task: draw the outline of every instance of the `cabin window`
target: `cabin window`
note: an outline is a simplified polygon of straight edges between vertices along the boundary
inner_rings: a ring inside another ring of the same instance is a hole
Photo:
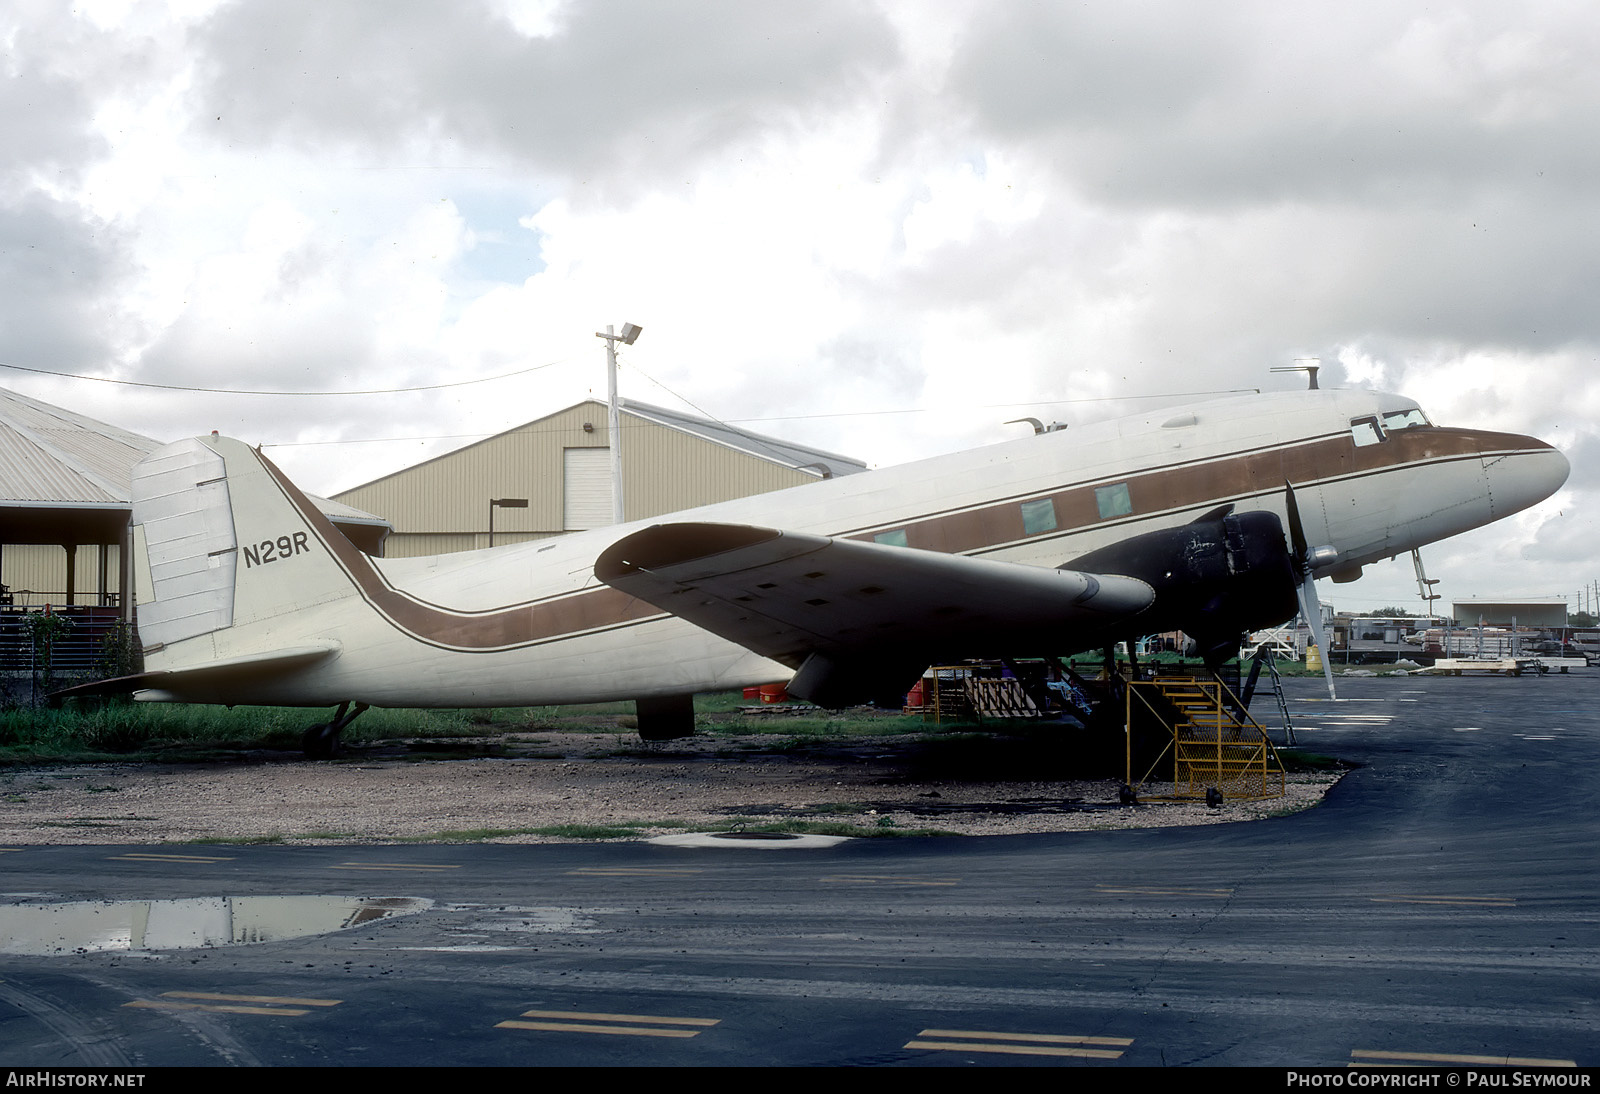
[[[908,546],[907,539],[907,532],[903,529],[874,534],[874,542],[891,546],[904,547]]]
[[[1021,507],[1025,535],[1033,535],[1055,530],[1057,523],[1053,500],[1048,498],[1022,502]]]
[[[1381,443],[1385,437],[1376,417],[1370,416],[1351,420],[1351,432],[1354,443],[1357,447],[1361,447]]]
[[[1120,516],[1131,515],[1133,509],[1128,485],[1124,483],[1094,488],[1099,515],[1102,519]]]

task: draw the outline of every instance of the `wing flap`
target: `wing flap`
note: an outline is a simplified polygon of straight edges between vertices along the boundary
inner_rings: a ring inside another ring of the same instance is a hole
[[[837,655],[860,651],[928,664],[942,656],[991,656],[1011,651],[1056,652],[1092,647],[1094,635],[1147,608],[1154,595],[1149,585],[1135,579],[1045,568],[886,545],[745,526],[687,523],[656,525],[619,540],[599,557],[594,570],[602,581],[762,655],[797,668],[811,654]]]

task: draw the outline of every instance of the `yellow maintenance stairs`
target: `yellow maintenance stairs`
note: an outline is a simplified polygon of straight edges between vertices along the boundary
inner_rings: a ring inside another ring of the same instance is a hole
[[[1284,771],[1276,750],[1264,731],[1221,680],[1180,677],[1158,677],[1150,681],[1130,681],[1127,685],[1127,782],[1130,787],[1142,786],[1169,755],[1173,766],[1172,797],[1204,799],[1212,787],[1228,799],[1260,799],[1284,796]],[[1136,782],[1133,752],[1135,718],[1145,712],[1154,717],[1171,737],[1169,742]]]

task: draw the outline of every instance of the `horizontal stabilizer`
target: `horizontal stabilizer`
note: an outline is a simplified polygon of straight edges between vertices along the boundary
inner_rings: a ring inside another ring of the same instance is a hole
[[[256,685],[288,678],[300,670],[338,654],[341,647],[337,642],[328,641],[261,653],[245,655],[209,662],[191,667],[153,671],[95,682],[53,693],[52,698],[67,698],[144,691],[140,698],[158,701],[202,702],[227,702],[226,690],[243,685]]]
[[[836,654],[867,650],[880,657],[891,650],[930,657],[995,655],[1006,651],[1083,647],[1078,638],[1116,625],[1150,605],[1151,587],[1137,579],[1054,569],[888,545],[729,524],[683,523],[656,525],[617,541],[598,558],[594,571],[602,581],[755,652],[795,667],[813,653]]]

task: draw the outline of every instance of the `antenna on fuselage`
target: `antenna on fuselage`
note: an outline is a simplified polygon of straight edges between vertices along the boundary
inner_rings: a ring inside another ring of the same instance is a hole
[[[1026,423],[1031,425],[1036,435],[1063,430],[1067,428],[1066,423],[1055,422],[1047,426],[1039,419],[1031,417],[1025,417],[1008,421],[1003,424],[1017,424]]]
[[[1270,366],[1269,371],[1275,373],[1298,372],[1307,372],[1309,379],[1308,390],[1319,390],[1318,375],[1320,368],[1320,358],[1298,358],[1292,366]]]

